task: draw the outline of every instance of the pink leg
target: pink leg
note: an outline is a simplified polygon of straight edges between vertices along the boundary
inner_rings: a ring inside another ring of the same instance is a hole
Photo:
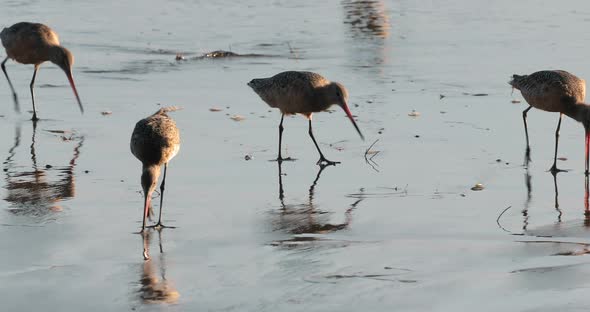
[[[146,226],[146,219],[148,218],[150,203],[151,205],[151,194],[146,194],[148,193],[144,194],[144,207],[143,220],[141,233],[142,232],[145,230]]]

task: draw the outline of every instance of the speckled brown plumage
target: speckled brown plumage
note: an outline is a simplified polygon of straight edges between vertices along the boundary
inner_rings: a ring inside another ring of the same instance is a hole
[[[333,83],[322,76],[312,72],[286,71],[269,78],[254,79],[247,84],[270,106],[280,109],[283,114],[295,114],[299,113],[308,116],[312,113],[326,110],[332,105],[338,103],[337,98],[331,96],[330,91],[338,87],[341,91],[344,99],[348,99],[348,93],[345,87],[338,83]]]
[[[173,119],[168,116],[167,113],[178,109],[175,107],[167,107],[159,110],[152,115],[137,122],[132,135],[130,144],[132,153],[146,166],[161,166],[168,162],[178,153],[180,146],[180,137],[178,129]]]
[[[515,88],[520,90],[527,103],[536,108],[551,112],[560,112],[565,113],[568,105],[583,103],[585,99],[585,81],[563,70],[546,70],[544,71],[539,71],[529,75],[514,75],[510,83]]]
[[[159,110],[152,115],[137,122],[131,137],[130,144],[131,151],[135,157],[142,162],[142,170],[141,183],[144,194],[144,207],[142,231],[146,228],[146,220],[150,211],[152,194],[156,187],[162,165],[164,165],[164,173],[160,189],[160,210],[158,222],[154,227],[164,227],[161,222],[162,210],[167,168],[168,163],[178,152],[180,148],[180,136],[179,131],[174,121],[166,113],[180,109],[177,107],[167,107]]]
[[[51,28],[43,24],[37,23],[20,22],[8,28],[4,28],[0,34],[0,38],[9,58],[13,59],[22,64],[39,64],[49,60],[50,50],[56,46],[60,46],[59,37]]]

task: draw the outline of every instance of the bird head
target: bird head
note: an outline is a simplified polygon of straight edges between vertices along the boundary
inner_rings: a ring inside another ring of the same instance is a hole
[[[141,183],[144,193],[151,197],[151,193],[155,190],[160,173],[160,166],[144,166],[141,178]]]
[[[330,103],[339,105],[343,109],[355,128],[362,139],[364,140],[364,137],[356,123],[352,114],[347,104],[348,100],[348,93],[346,88],[341,84],[337,82],[332,82],[328,87],[328,99]]]
[[[144,194],[144,212],[145,216],[149,216],[151,209],[151,199],[153,191],[155,190],[160,173],[160,166],[146,166],[144,165],[142,174],[141,179],[141,183]],[[145,218],[144,221],[145,224]]]

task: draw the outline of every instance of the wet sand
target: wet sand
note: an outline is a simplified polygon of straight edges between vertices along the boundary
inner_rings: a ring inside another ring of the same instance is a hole
[[[4,27],[23,20],[41,21],[56,29],[63,44],[75,53],[74,77],[87,113],[81,117],[63,72],[51,64],[43,65],[37,77],[36,95],[40,120],[34,130],[29,113],[14,114],[9,85],[0,82],[0,127],[4,177],[0,205],[0,295],[5,311],[27,311],[45,308],[62,311],[187,310],[228,311],[463,311],[578,311],[586,307],[588,230],[585,214],[583,126],[565,117],[561,130],[559,166],[571,171],[557,175],[557,183],[547,171],[552,163],[556,114],[532,110],[528,116],[533,161],[527,171],[523,166],[525,143],[521,111],[527,107],[517,91],[513,95],[507,82],[511,74],[562,68],[583,77],[589,77],[585,49],[588,40],[579,35],[590,17],[579,1],[569,3],[496,1],[491,8],[488,2],[459,0],[437,3],[363,1],[214,3],[180,1],[166,4],[150,1],[139,7],[122,3],[62,2],[47,4],[18,1],[8,2],[0,13]],[[317,152],[308,136],[306,120],[300,116],[285,119],[284,155],[298,159],[278,167],[275,158],[280,114],[263,103],[245,84],[253,78],[266,77],[284,70],[312,70],[349,88],[351,109],[367,140],[361,141],[342,110],[314,115],[314,132],[327,158],[343,162],[318,173]],[[163,105],[182,105],[185,110],[172,114],[181,132],[182,148],[168,169],[164,222],[178,227],[150,233],[148,240],[134,233],[141,227],[142,202],[139,163],[129,151],[129,140],[134,124]],[[28,87],[33,67],[7,62],[7,68],[25,110],[31,109]],[[215,50],[270,57],[197,58]],[[373,167],[365,161],[365,150],[377,140]],[[483,183],[484,191],[471,191],[474,184]],[[150,261],[144,261],[144,247],[149,246]],[[187,57],[187,61],[175,61],[177,52]],[[231,119],[235,114],[245,117],[240,122]]]

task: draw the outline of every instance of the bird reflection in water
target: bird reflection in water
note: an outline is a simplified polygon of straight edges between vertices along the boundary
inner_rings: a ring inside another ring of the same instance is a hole
[[[328,166],[320,166],[315,178],[310,186],[307,201],[300,204],[287,204],[285,201],[285,194],[283,184],[282,162],[278,162],[279,182],[279,197],[281,208],[278,219],[275,223],[275,230],[281,230],[295,235],[302,234],[323,234],[346,229],[350,225],[352,218],[352,212],[363,199],[356,199],[345,212],[345,218],[343,223],[333,223],[329,222],[329,212],[318,210],[314,202],[315,190],[321,175]],[[297,237],[292,241],[306,241],[315,239],[308,237]]]
[[[528,174],[528,169],[531,162],[531,151],[530,146],[527,145],[525,149],[524,161],[523,165],[526,169]]]
[[[52,166],[48,165],[40,167],[37,160],[37,153],[35,148],[36,142],[37,123],[33,121],[33,129],[31,143],[29,149],[32,168],[26,169],[16,164],[17,150],[21,143],[21,125],[17,124],[14,144],[10,149],[4,165],[7,194],[5,200],[10,203],[10,211],[17,215],[25,215],[43,217],[53,212],[61,211],[60,202],[75,196],[75,190],[74,169],[82,147],[84,143],[84,137],[59,131],[63,142],[76,142],[68,166]]]
[[[162,229],[149,229],[141,233],[143,246],[143,260],[140,282],[139,296],[142,302],[147,304],[162,303],[172,304],[177,302],[179,297],[179,293],[169,280],[166,279],[166,265],[164,253],[162,245]],[[150,255],[149,249],[151,240],[151,236],[154,231],[157,231],[158,235],[159,256],[158,259],[153,259]],[[157,269],[155,262],[158,262],[159,266]],[[158,270],[160,274],[158,276]]]
[[[390,27],[389,14],[385,4],[380,0],[345,0],[341,2],[344,12],[344,22],[352,40],[349,55],[350,59],[350,64],[357,68],[367,68],[372,76],[377,77],[382,77],[391,73],[382,67],[388,64],[393,54],[389,38]]]
[[[529,221],[529,210],[532,198],[532,177],[528,168],[528,166],[525,173],[525,184],[527,191],[527,196],[524,207],[522,211],[523,217],[523,225],[522,229],[526,232],[529,224],[528,219]],[[558,197],[559,193],[558,191],[557,176],[558,172],[552,172],[553,179],[554,183],[554,206],[557,213],[557,223],[560,223],[562,220],[562,211],[559,207],[559,202]]]
[[[342,4],[345,11],[345,19],[344,23],[350,25],[350,30],[353,37],[368,37],[385,38],[389,35],[390,25],[389,18],[387,14],[385,6],[383,2],[379,0],[343,0]]]
[[[529,210],[532,198],[532,177],[529,171],[528,166],[525,173],[525,184],[527,191],[527,196],[524,207],[522,211],[523,217],[523,228],[522,226],[523,231],[526,231],[529,223],[528,224],[529,214]],[[563,213],[559,206],[559,202],[558,198],[559,194],[558,188],[557,177],[558,172],[551,172],[553,177],[554,187],[554,207],[557,213],[557,223],[562,222],[562,215]]]
[[[584,217],[582,222],[580,219],[568,221],[562,221],[562,217],[563,213],[559,204],[559,193],[557,176],[558,172],[552,173],[554,185],[554,205],[557,216],[556,222],[550,225],[539,226],[533,229],[528,229],[529,223],[529,208],[532,196],[531,177],[527,169],[525,176],[525,180],[527,189],[527,199],[525,202],[525,207],[522,212],[524,218],[523,221],[523,230],[525,235],[541,237],[586,237],[590,228],[589,188],[589,183],[588,176],[585,176],[584,191]]]

